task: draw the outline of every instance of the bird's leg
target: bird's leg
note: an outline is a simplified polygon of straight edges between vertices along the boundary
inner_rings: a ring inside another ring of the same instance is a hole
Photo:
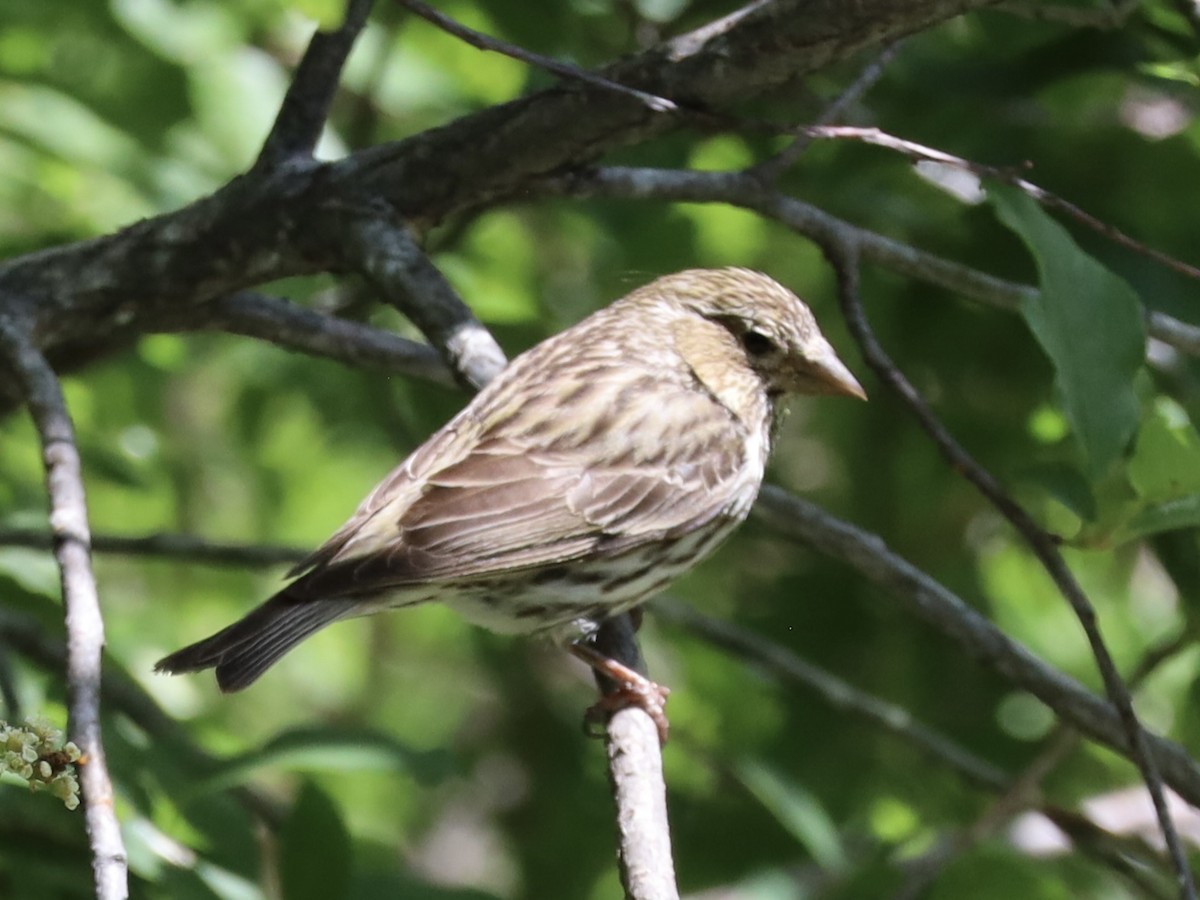
[[[613,682],[615,688],[603,692],[600,700],[585,713],[585,724],[591,724],[607,721],[615,712],[630,706],[641,708],[651,717],[657,727],[661,743],[665,744],[668,736],[669,725],[665,712],[665,704],[670,693],[669,689],[652,681],[628,666],[603,654],[590,645],[580,640],[569,643],[568,649],[574,656],[587,664],[596,672]]]

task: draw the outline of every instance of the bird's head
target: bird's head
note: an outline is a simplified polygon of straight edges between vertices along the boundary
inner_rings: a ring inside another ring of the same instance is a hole
[[[688,311],[722,327],[736,345],[736,352],[761,379],[768,394],[774,397],[787,393],[814,395],[846,395],[866,400],[865,391],[822,334],[810,309],[792,292],[767,276],[747,269],[726,268],[711,270],[689,270],[659,279],[653,286],[660,294],[674,297]]]

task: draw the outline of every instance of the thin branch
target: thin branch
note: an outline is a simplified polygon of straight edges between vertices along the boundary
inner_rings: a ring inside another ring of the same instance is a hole
[[[705,616],[683,603],[667,598],[659,598],[652,603],[651,610],[657,619],[680,627],[710,644],[764,669],[779,678],[802,685],[815,693],[836,710],[853,715],[909,743],[946,766],[974,785],[993,791],[1005,790],[1011,781],[1007,773],[919,721],[907,710],[861,690],[778,644],[731,623]]]
[[[843,117],[846,111],[871,89],[876,84],[899,51],[904,41],[900,39],[884,47],[875,59],[866,66],[855,80],[848,86],[817,116],[812,125],[832,125]],[[745,172],[766,183],[771,183],[796,162],[814,139],[810,135],[801,133],[779,153],[748,168]]]
[[[652,168],[604,167],[546,179],[537,187],[548,194],[582,197],[601,196],[693,202],[720,202],[761,213],[818,242],[851,241],[859,247],[863,258],[900,274],[949,290],[975,302],[1012,312],[1038,293],[1034,286],[1008,281],[936,255],[837,218],[815,206],[777,192],[744,172],[704,172]],[[1200,328],[1156,311],[1144,310],[1149,335],[1189,355],[1200,356]]]
[[[289,163],[310,161],[327,120],[330,106],[339,84],[343,66],[358,36],[365,24],[374,0],[348,0],[343,24],[333,32],[315,32],[294,75],[271,130],[255,163],[253,171],[261,173],[274,170]]]
[[[629,706],[611,715],[606,728],[606,743],[609,762],[609,777],[617,810],[618,856],[621,880],[627,900],[678,900],[666,803],[666,792],[658,727],[650,715],[639,707]],[[614,659],[645,676],[646,670],[636,638],[636,630],[629,613],[604,621],[595,637],[595,647],[608,658]],[[604,679],[597,674],[597,683],[605,690]]]
[[[859,263],[854,245],[831,244],[822,247],[838,275],[840,301],[847,324],[862,349],[867,362],[902,399],[955,472],[966,478],[1004,515],[1023,538],[1070,605],[1083,628],[1109,698],[1119,714],[1131,757],[1141,772],[1153,802],[1178,878],[1182,897],[1194,900],[1196,893],[1192,873],[1168,808],[1157,764],[1148,749],[1145,732],[1135,713],[1131,696],[1101,634],[1094,607],[1064,561],[1053,537],[1040,527],[1025,510],[1010,497],[998,481],[957,442],[887,354],[871,329],[859,296]]]
[[[901,888],[892,896],[892,900],[917,900],[922,897],[941,871],[955,858],[991,835],[1018,813],[1038,803],[1043,779],[1076,748],[1075,732],[1065,730],[1019,775],[1010,781],[1005,789],[969,827],[947,839],[941,840],[931,850],[905,864],[908,876]]]
[[[140,536],[93,535],[91,545],[93,552],[140,557],[159,557],[199,564],[261,568],[293,564],[307,555],[308,551],[293,547],[212,542],[189,535],[162,533]],[[0,529],[0,546],[14,546],[42,550],[52,549],[55,536],[46,532],[30,529]]]
[[[226,332],[260,339],[275,345],[361,367],[414,377],[445,386],[454,386],[456,381],[439,353],[431,347],[355,321],[325,314],[297,305],[285,299],[252,291],[244,291],[218,298],[202,306],[175,311],[149,324],[156,330],[176,332],[197,330]]]
[[[1061,718],[1092,739],[1129,758],[1127,731],[1112,705],[1034,655],[939,582],[888,549],[884,541],[775,486],[765,485],[752,513],[782,533],[842,561],[891,594],[906,609],[964,648],[972,657],[996,670],[1008,681],[1037,697]],[[1181,746],[1149,732],[1145,735],[1147,747],[1167,782],[1187,801],[1200,807],[1200,767]]]
[[[42,445],[55,554],[60,571],[67,637],[68,738],[81,749],[80,779],[88,835],[92,851],[96,895],[99,900],[124,900],[128,895],[127,858],[113,804],[113,789],[106,763],[100,723],[100,691],[104,628],[90,556],[90,537],[81,467],[74,431],[58,377],[28,336],[9,320],[0,320],[0,347],[25,398]]]
[[[908,882],[893,900],[907,900],[921,896],[940,870],[1027,808],[1036,808],[1052,822],[1071,816],[1074,827],[1064,832],[1082,853],[1096,858],[1131,880],[1148,896],[1157,896],[1155,886],[1148,882],[1148,872],[1132,870],[1126,857],[1114,865],[1110,855],[1094,851],[1106,844],[1102,837],[1111,839],[1114,835],[1096,824],[1088,814],[1078,811],[1067,813],[1040,805],[1040,784],[1081,744],[1081,735],[1074,728],[1059,724],[1045,741],[1043,749],[1025,771],[1013,781],[1004,795],[969,828],[938,843],[932,850],[913,861]],[[1193,644],[1186,631],[1175,637],[1165,639],[1146,650],[1127,679],[1131,690],[1135,690],[1160,666]]]
[[[817,126],[802,128],[801,132],[814,138],[855,140],[894,150],[912,159],[930,161],[962,169],[982,177],[993,178],[1016,187],[1044,205],[1061,211],[1115,243],[1151,259],[1172,270],[1189,278],[1200,279],[1200,268],[1142,243],[1114,226],[1099,219],[1075,204],[1024,179],[1011,170],[970,161],[957,156],[885,133],[876,128],[859,128],[844,126]]]
[[[353,210],[347,209],[336,233],[340,243],[338,249],[348,267],[365,275],[385,299],[408,317],[442,353],[447,364],[464,386],[477,390],[503,369],[508,361],[496,341],[417,244],[405,227],[388,212],[367,203]]]
[[[158,743],[169,742],[171,756],[180,757],[180,768],[201,772],[212,771],[224,762],[196,745],[180,722],[162,710],[150,694],[118,667],[105,664],[100,694],[106,708],[121,713]],[[27,660],[48,671],[61,671],[67,661],[67,649],[63,642],[46,633],[39,622],[33,617],[0,610],[0,639]],[[248,811],[257,816],[274,832],[280,829],[286,816],[285,811],[271,795],[248,784],[239,784],[228,789]]]
[[[671,100],[629,86],[599,75],[517,46],[466,27],[420,0],[395,0],[398,4],[450,34],[480,50],[495,52],[542,69],[565,79],[577,81],[635,97],[655,112],[670,112],[678,109],[678,105]]]

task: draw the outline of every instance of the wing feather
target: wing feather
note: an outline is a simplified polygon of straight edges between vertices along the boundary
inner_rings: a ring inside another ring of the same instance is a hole
[[[470,442],[469,435],[440,433],[405,462],[365,501],[350,522],[309,559],[302,592],[309,596],[372,592],[411,584],[500,576],[512,571],[563,563],[595,553],[614,554],[639,541],[683,535],[728,512],[746,488],[741,469],[748,463],[742,425],[711,397],[698,391],[671,392],[668,409],[655,391],[630,392],[624,379],[614,379],[613,396],[604,396],[604,382],[592,382],[592,399],[601,410],[585,441],[546,441],[546,427],[536,427],[548,414],[525,424],[507,410],[501,427]]]

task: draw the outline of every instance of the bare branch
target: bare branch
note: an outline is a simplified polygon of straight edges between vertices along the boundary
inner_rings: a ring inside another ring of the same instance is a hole
[[[874,128],[856,128],[844,126],[815,126],[801,129],[802,133],[818,138],[857,140],[897,151],[913,159],[930,161],[966,170],[982,177],[993,178],[1016,187],[1044,205],[1061,211],[1110,240],[1189,278],[1200,279],[1200,268],[1142,243],[1114,226],[1095,217],[1075,204],[1036,185],[1019,176],[1012,170],[969,161],[951,154],[891,135]]]
[[[141,536],[93,535],[91,545],[94,552],[128,556],[157,557],[208,565],[256,568],[293,564],[308,554],[307,550],[293,547],[212,542],[189,535],[163,533]],[[28,529],[0,529],[0,546],[14,546],[42,550],[53,549],[54,536],[50,533]]]
[[[855,80],[834,99],[811,124],[816,125],[833,124],[843,117],[846,111],[873,87],[882,76],[887,67],[899,52],[903,39],[884,47],[872,62],[867,65]],[[749,167],[745,172],[767,183],[773,182],[797,161],[814,139],[809,135],[801,133],[793,142],[773,157]]]
[[[858,717],[886,732],[899,737],[945,765],[974,785],[993,791],[1004,790],[1010,782],[1007,773],[919,721],[907,710],[864,692],[776,643],[735,625],[699,613],[687,605],[669,598],[659,598],[652,603],[651,608],[656,618],[681,627],[712,644],[770,672],[782,679],[800,684],[814,692],[833,708]]]
[[[420,0],[395,0],[398,4],[450,34],[480,50],[496,52],[550,72],[565,79],[584,83],[636,97],[654,112],[666,112],[679,109],[674,101],[648,93],[610,79],[520,47],[476,31],[465,26]]]
[[[170,753],[184,757],[189,769],[203,772],[218,767],[221,762],[193,742],[180,722],[168,715],[138,683],[118,668],[105,664],[101,689],[102,699],[106,707],[120,712],[159,743],[170,742]],[[63,670],[67,660],[67,649],[63,642],[47,634],[38,621],[32,617],[0,610],[0,642],[10,646],[23,657],[47,671],[55,672]],[[285,812],[271,795],[250,785],[239,784],[228,789],[247,809],[259,817],[270,828],[277,831],[283,824]]]
[[[762,491],[753,513],[782,532],[850,565],[868,579],[889,591],[905,608],[965,648],[971,656],[990,666],[1015,685],[1028,691],[1087,736],[1125,756],[1129,755],[1127,736],[1112,706],[1066,675],[1052,668],[1010,637],[943,585],[889,550],[884,541],[775,486],[767,484]],[[1189,802],[1200,806],[1200,768],[1181,746],[1155,735],[1147,735],[1148,744],[1167,782]]]
[[[343,66],[361,30],[365,24],[374,0],[348,0],[343,24],[336,31],[315,33],[296,71],[272,128],[254,165],[253,172],[266,172],[293,162],[310,162],[328,116],[330,106],[338,86]]]
[[[90,536],[81,467],[73,427],[57,375],[26,334],[11,320],[0,319],[0,353],[7,363],[28,406],[42,445],[55,555],[60,570],[67,637],[68,735],[83,753],[79,768],[88,834],[92,852],[97,900],[124,900],[128,895],[127,858],[114,808],[113,788],[107,768],[101,731],[100,712],[101,669],[104,629],[90,557]]]

